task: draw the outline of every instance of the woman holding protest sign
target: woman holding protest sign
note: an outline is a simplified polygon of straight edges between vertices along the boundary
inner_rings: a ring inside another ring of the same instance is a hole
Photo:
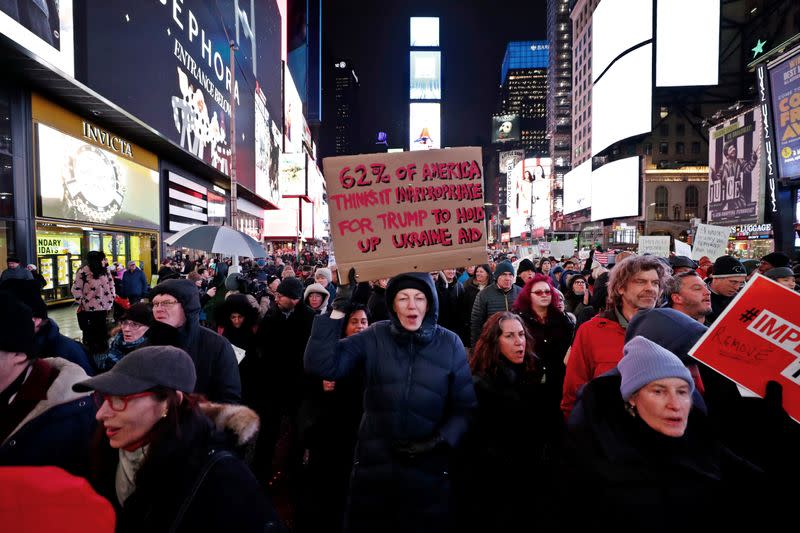
[[[305,370],[327,380],[339,380],[362,368],[365,382],[364,413],[360,427],[348,498],[346,530],[353,532],[398,531],[433,532],[448,531],[452,521],[449,470],[450,450],[456,446],[467,429],[468,421],[476,401],[464,347],[456,334],[437,325],[438,297],[431,278],[427,273],[406,273],[393,277],[387,286],[386,297],[391,319],[374,324],[359,334],[340,339],[342,310],[339,302],[345,298],[340,287],[331,316],[316,316],[305,354]]]

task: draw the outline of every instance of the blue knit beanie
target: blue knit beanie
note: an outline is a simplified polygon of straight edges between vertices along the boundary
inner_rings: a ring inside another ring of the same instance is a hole
[[[497,263],[495,268],[494,275],[495,280],[498,279],[501,274],[505,273],[509,273],[513,275],[515,274],[513,266],[511,262],[507,261],[504,261]]]
[[[637,391],[648,384],[659,379],[672,378],[681,378],[690,385],[690,395],[694,389],[694,382],[689,371],[676,355],[647,339],[640,336],[636,336],[624,345],[624,355],[617,366],[622,378],[620,388],[622,399],[626,401]]]

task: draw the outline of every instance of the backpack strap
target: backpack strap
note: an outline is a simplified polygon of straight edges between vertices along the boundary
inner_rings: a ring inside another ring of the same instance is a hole
[[[219,462],[224,459],[235,456],[231,453],[224,450],[210,450],[208,457],[193,486],[180,508],[169,530],[169,533],[175,533],[178,529],[183,520],[185,513],[191,505],[196,495],[199,491],[212,468]]]

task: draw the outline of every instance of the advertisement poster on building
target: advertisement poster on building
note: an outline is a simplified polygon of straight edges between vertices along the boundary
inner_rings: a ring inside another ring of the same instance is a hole
[[[73,0],[38,0],[21,2],[15,1],[0,1],[0,32],[51,64],[69,76],[74,76],[74,51]]]
[[[524,159],[524,150],[520,149],[518,150],[512,150],[500,152],[498,157],[499,163],[499,173],[502,174],[508,175],[518,163]]]
[[[155,229],[160,228],[159,189],[159,175],[156,170],[148,168],[114,152],[65,134],[40,122],[36,127],[38,146],[37,174],[41,216],[52,218]],[[128,146],[121,153],[133,155],[137,150],[129,144],[111,143],[115,146]]]
[[[260,86],[256,83],[255,106],[255,189],[256,194],[277,206],[280,197],[279,182],[279,172],[280,138],[273,135],[277,128],[271,119],[266,104],[266,99]]]
[[[510,232],[512,237],[519,237],[524,230],[545,229],[550,229],[550,198],[552,178],[552,158],[528,158],[518,163],[507,176],[507,216],[511,221]]]
[[[762,119],[760,108],[755,107],[709,129],[709,199],[708,222],[718,224],[749,223],[758,222],[761,215],[759,198],[763,188],[763,174],[761,157]]]
[[[231,118],[235,112],[236,163],[237,179],[241,185],[255,193],[255,118],[255,88],[258,81],[271,120],[282,116],[280,44],[280,15],[275,2],[239,3],[224,1],[213,3],[187,0],[183,2],[95,2],[77,9],[76,19],[86,40],[80,60],[81,81],[219,172],[230,175],[232,167]],[[107,52],[114,49],[135,50],[121,59],[120,55]],[[236,46],[235,64],[231,66],[231,38]]]
[[[772,103],[778,159],[779,175],[784,178],[791,178],[800,176],[800,49],[796,54],[777,65],[770,70],[770,85],[772,96]]]
[[[410,271],[426,272],[438,269],[474,264],[486,256],[486,246],[482,159],[480,146],[418,152],[382,153],[326,158],[323,163],[329,203],[330,227],[340,273],[355,267],[361,280],[375,279]]]
[[[773,380],[781,384],[783,389],[783,407],[792,418],[800,422],[800,294],[761,275],[757,275],[750,280],[698,342],[689,352],[691,356],[763,398],[767,382]]]
[[[513,141],[518,141],[521,139],[520,118],[518,114],[508,114],[504,115],[496,115],[492,117],[492,143],[503,143]]]

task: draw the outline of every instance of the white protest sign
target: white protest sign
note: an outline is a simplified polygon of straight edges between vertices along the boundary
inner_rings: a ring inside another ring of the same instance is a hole
[[[578,256],[580,260],[585,260],[589,258],[590,252],[589,250],[581,250],[578,252]]]
[[[670,247],[670,236],[639,236],[638,252],[641,256],[647,253],[660,257],[669,257]]]
[[[575,251],[575,240],[567,240],[565,241],[550,241],[549,245],[551,255],[558,260],[562,257],[569,258],[573,256]]]
[[[691,257],[692,249],[691,245],[676,239],[675,241],[674,239],[675,254],[679,256]]]
[[[703,257],[707,257],[712,261],[721,256],[726,255],[728,242],[730,234],[730,228],[705,224],[699,224],[696,231],[696,235],[694,239],[691,258],[697,260]]]

